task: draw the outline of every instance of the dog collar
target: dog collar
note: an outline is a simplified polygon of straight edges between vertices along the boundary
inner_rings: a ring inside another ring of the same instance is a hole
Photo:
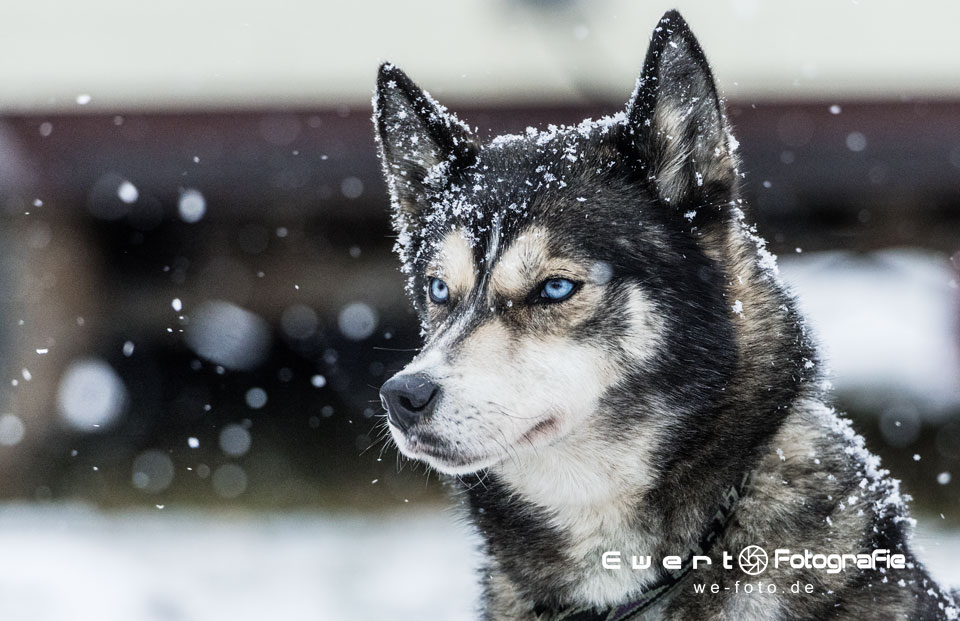
[[[534,607],[537,621],[624,621],[635,619],[648,608],[668,594],[691,570],[691,560],[694,555],[706,555],[724,531],[748,485],[750,474],[746,473],[738,485],[733,485],[725,492],[698,543],[690,549],[679,570],[669,571],[650,587],[636,598],[622,605],[600,609],[592,607],[572,607],[556,610],[540,605]]]

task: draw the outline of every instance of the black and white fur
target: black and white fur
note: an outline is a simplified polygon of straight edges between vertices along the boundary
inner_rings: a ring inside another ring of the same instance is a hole
[[[733,593],[733,582],[752,579],[738,570],[701,569],[644,614],[649,619],[938,619],[957,613],[952,596],[934,583],[908,549],[908,516],[897,486],[850,428],[825,402],[815,350],[793,300],[778,278],[775,260],[745,219],[734,139],[702,50],[678,12],[665,14],[653,33],[641,77],[625,111],[608,118],[484,141],[389,63],[381,67],[374,101],[377,136],[390,192],[403,271],[426,338],[423,350],[397,378],[424,378],[437,388],[429,414],[400,426],[392,412],[390,430],[401,452],[453,476],[485,541],[484,619],[535,619],[534,607],[614,606],[631,600],[657,579],[655,570],[604,570],[599,559],[607,549],[654,557],[683,553],[697,541],[724,491],[750,473],[750,484],[711,556],[751,545],[854,553],[886,548],[906,554],[909,568],[887,573],[851,570],[839,574],[771,567],[762,577],[779,585],[778,595]],[[579,283],[575,294],[562,304],[540,304],[535,292],[544,279],[559,275]],[[432,278],[442,278],[451,291],[448,304],[432,303],[427,290]],[[690,580],[732,587],[715,595],[692,595]],[[798,580],[815,584],[814,594],[791,594],[786,588]]]

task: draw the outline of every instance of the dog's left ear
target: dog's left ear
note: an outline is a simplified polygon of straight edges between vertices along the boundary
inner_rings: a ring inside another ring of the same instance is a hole
[[[468,127],[421,89],[403,71],[388,63],[383,63],[379,70],[374,105],[374,121],[383,165],[395,211],[395,225],[399,228],[418,228],[419,220],[428,204],[430,193],[438,191],[450,168],[468,166],[475,160],[476,148]]]
[[[712,74],[700,45],[679,13],[671,10],[663,16],[652,35],[643,70],[626,111],[628,137],[641,170],[655,185],[661,200],[675,206],[696,203],[696,207],[717,206],[732,199],[736,186],[737,162],[734,153],[736,143],[729,131],[724,106],[717,93]]]

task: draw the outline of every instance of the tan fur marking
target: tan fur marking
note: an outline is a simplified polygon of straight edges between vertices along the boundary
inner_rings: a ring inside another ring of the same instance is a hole
[[[656,139],[660,144],[666,158],[658,162],[655,172],[657,186],[662,198],[669,203],[678,204],[682,198],[681,193],[682,185],[681,173],[691,154],[688,146],[682,139],[686,118],[679,114],[675,106],[662,103],[655,107],[653,125],[657,130]]]
[[[464,236],[462,230],[455,230],[447,234],[442,241],[440,250],[428,269],[428,275],[443,279],[454,295],[464,295],[474,287],[476,282],[476,267],[474,263],[472,248]]]
[[[629,290],[628,305],[630,320],[630,330],[621,336],[621,345],[627,354],[635,361],[646,361],[651,359],[663,344],[660,337],[664,332],[664,322],[662,318],[657,312],[652,302],[640,287],[633,287]]]
[[[492,272],[491,285],[496,292],[508,298],[524,297],[536,283],[534,281],[546,265],[549,258],[548,247],[548,234],[541,228],[535,227],[529,229],[519,236],[503,254]]]
[[[514,300],[525,298],[541,281],[551,276],[559,276],[579,280],[585,280],[588,274],[587,267],[570,260],[551,256],[549,252],[549,234],[541,227],[531,227],[516,239],[503,254],[491,273],[491,291],[492,295]]]
[[[503,364],[506,359],[511,356],[510,345],[510,335],[500,320],[493,320],[484,323],[475,329],[463,342],[459,358],[457,362],[458,372],[468,376],[481,373],[483,369]]]

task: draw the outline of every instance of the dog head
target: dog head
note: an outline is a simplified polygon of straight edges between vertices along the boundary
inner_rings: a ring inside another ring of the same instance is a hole
[[[380,389],[391,432],[401,451],[444,472],[460,474],[477,471],[517,455],[546,450],[585,431],[614,441],[629,426],[651,430],[675,423],[663,416],[691,416],[716,400],[730,378],[736,355],[733,321],[741,311],[731,297],[725,231],[738,225],[736,141],[730,135],[723,105],[701,48],[678,13],[670,12],[657,25],[632,98],[622,113],[596,121],[483,140],[390,63],[381,66],[374,101],[377,137],[391,197],[397,248],[426,341],[419,355]]]

